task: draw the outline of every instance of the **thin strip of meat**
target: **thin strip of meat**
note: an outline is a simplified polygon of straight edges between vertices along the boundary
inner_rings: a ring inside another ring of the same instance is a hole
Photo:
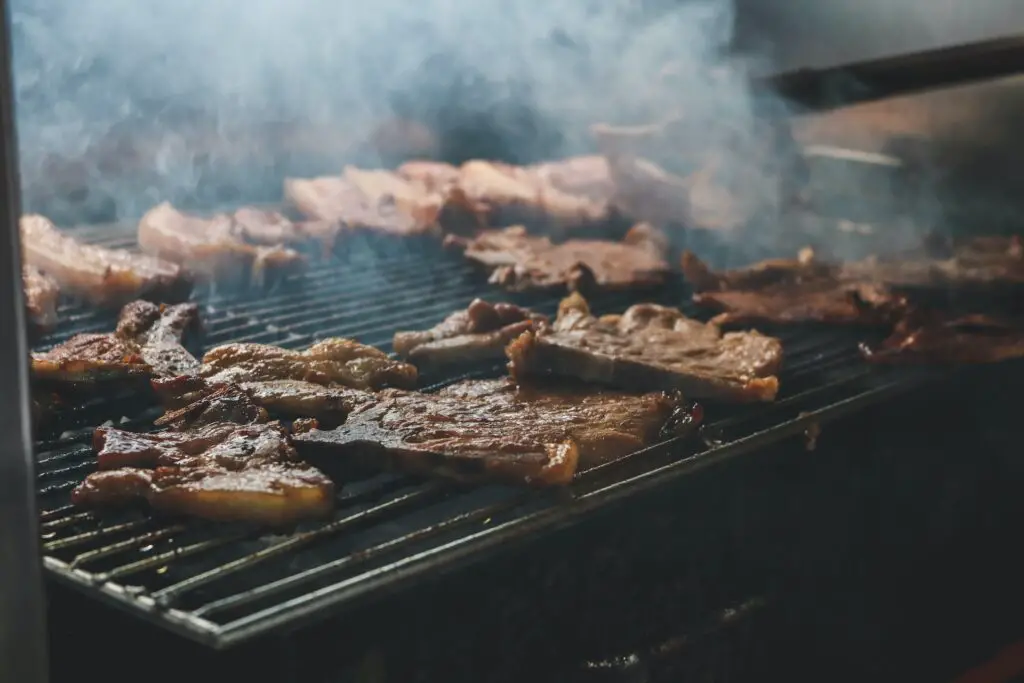
[[[314,429],[293,438],[300,453],[314,462],[324,462],[339,458],[385,465],[416,473],[436,475],[466,482],[492,481],[540,486],[569,484],[576,471],[624,456],[660,439],[692,432],[701,422],[701,409],[685,405],[678,397],[662,394],[633,395],[591,389],[518,387],[506,380],[462,381],[433,394],[388,389],[378,395],[378,400],[356,409],[344,424],[333,430]]]
[[[557,319],[549,328],[524,333],[507,347],[510,372],[519,382],[540,376],[557,375],[624,389],[646,391],[680,391],[689,398],[741,403],[773,401],[779,389],[778,372],[784,359],[780,340],[752,331],[723,333],[717,326],[688,318],[677,309],[651,304],[633,305],[621,315],[593,317],[583,296],[574,293],[561,302]]]
[[[144,500],[155,510],[168,514],[192,516],[218,521],[249,522],[276,527],[283,527],[305,520],[322,518],[331,514],[334,503],[334,483],[317,469],[300,461],[284,429],[277,423],[238,424],[227,422],[214,422],[187,430],[142,434],[109,428],[96,429],[93,442],[100,471],[89,475],[72,493],[72,503],[88,507],[117,507]]]
[[[144,301],[135,301],[122,308],[115,332],[79,334],[45,352],[33,353],[31,357],[31,374],[34,382],[48,386],[87,389],[112,382],[145,382],[153,376],[175,376],[198,370],[198,361],[184,348],[189,336],[198,330],[199,320],[197,304],[159,305]]]
[[[134,253],[121,249],[110,249],[81,243],[68,234],[61,231],[42,215],[25,215],[20,222],[22,247],[26,264],[37,268],[55,280],[64,293],[78,297],[97,306],[116,307],[138,298],[170,302],[186,299],[193,285],[178,265],[163,259]]]
[[[572,290],[618,290],[659,286],[670,272],[665,256],[667,245],[663,235],[647,224],[638,224],[631,229],[622,242],[577,239],[555,244],[548,238],[529,235],[521,225],[501,230],[487,231],[469,240],[449,234],[444,244],[461,249],[467,258],[491,270],[490,282],[514,292],[567,287]]]
[[[992,363],[1024,357],[1024,328],[1021,324],[997,319],[982,315],[969,315],[956,318],[945,318],[934,315],[909,315],[898,323],[890,336],[876,349],[863,344],[859,347],[865,359],[873,363],[900,364],[977,364]]]
[[[420,367],[438,367],[503,360],[505,346],[525,331],[538,328],[547,323],[547,317],[508,303],[489,303],[480,299],[474,299],[466,309],[454,312],[433,328],[421,331],[400,331],[394,335],[393,348],[397,354]]]
[[[811,250],[804,250],[797,259],[765,261],[744,269],[716,273],[691,252],[685,252],[682,257],[682,269],[686,278],[696,291],[693,298],[698,305],[720,312],[710,321],[718,325],[785,324],[816,322],[851,325],[884,325],[895,319],[905,308],[906,301],[881,283],[844,276],[841,267],[815,261]]]
[[[59,286],[55,279],[44,274],[34,266],[26,265],[23,269],[23,285],[29,324],[33,327],[36,333],[43,332],[51,329],[57,324],[57,308],[60,291]]]
[[[218,214],[207,218],[181,213],[169,203],[163,202],[144,214],[138,225],[138,242],[143,251],[179,264],[198,279],[237,284],[263,285],[301,270],[306,262],[298,252],[282,245],[264,246],[247,242],[247,235],[253,235],[254,216],[243,213],[250,221],[248,229],[232,215]]]
[[[382,350],[347,339],[329,338],[315,343],[305,350],[297,351],[266,345],[250,343],[227,344],[213,348],[204,355],[201,374],[210,384],[289,380],[306,382],[326,386],[338,386],[367,390],[380,388],[386,385],[407,388],[415,386],[417,379],[416,366],[389,358]]]

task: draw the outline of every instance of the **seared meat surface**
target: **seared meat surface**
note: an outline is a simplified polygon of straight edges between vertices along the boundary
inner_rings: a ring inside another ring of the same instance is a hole
[[[494,481],[542,486],[570,483],[576,471],[628,454],[668,435],[684,433],[700,424],[700,408],[686,408],[678,398],[664,394],[633,395],[591,389],[518,387],[506,380],[462,381],[432,394],[389,389],[379,393],[377,400],[355,409],[342,426],[332,430],[314,429],[294,437],[299,452],[309,458],[346,458],[383,464],[414,473],[432,474],[464,481]]]
[[[92,304],[105,307],[115,307],[140,298],[171,302],[181,301],[186,298],[191,290],[191,283],[178,265],[162,259],[133,253],[120,249],[110,249],[81,243],[68,234],[61,231],[42,215],[26,215],[19,221],[25,263],[38,269],[53,279],[64,293],[79,297]]]
[[[461,363],[475,363],[491,360],[500,361],[504,356],[504,347],[526,330],[536,329],[548,322],[546,317],[509,303],[490,303],[476,298],[465,310],[454,312],[433,328],[421,331],[400,331],[395,334],[393,344],[395,352],[419,366],[448,366]]]
[[[873,325],[886,324],[904,309],[905,301],[880,282],[846,276],[841,267],[814,261],[811,250],[804,250],[797,259],[764,261],[744,269],[715,273],[689,251],[682,255],[682,268],[685,276],[697,292],[693,297],[697,304],[720,312],[710,322],[721,325],[744,325],[760,323],[777,323],[781,324],[813,322]]]
[[[869,361],[875,363],[904,364],[930,363],[937,364],[974,364],[991,363],[1024,357],[1024,325],[981,315],[970,315],[954,318],[945,318],[935,315],[910,314],[899,322],[890,336],[877,348],[861,345],[862,355]]]
[[[273,346],[250,343],[227,344],[212,349],[204,355],[201,374],[210,384],[227,383],[260,382],[282,380],[300,381],[326,386],[339,386],[357,389],[376,389],[386,385],[409,388],[417,382],[417,369],[409,364],[391,359],[381,350],[348,339],[330,338],[315,343],[303,351],[295,351]]]
[[[522,226],[484,232],[471,240],[449,235],[445,245],[461,248],[467,258],[491,270],[490,282],[511,291],[559,288],[567,286],[573,290],[602,289],[614,290],[655,286],[663,283],[669,270],[665,257],[666,245],[660,234],[645,223],[631,228],[623,242],[578,239],[556,244],[546,237],[530,236]]]
[[[275,423],[238,424],[227,422],[213,422],[186,430],[143,434],[108,428],[96,429],[93,445],[97,452],[99,471],[90,475],[72,494],[73,504],[91,507],[120,506],[144,500],[154,509],[169,514],[191,516],[220,521],[242,521],[274,526],[286,526],[303,520],[322,518],[333,511],[334,486],[330,479],[311,466],[301,462],[282,427]]]
[[[55,279],[44,274],[35,267],[27,264],[23,269],[23,284],[28,321],[31,326],[37,331],[44,331],[52,328],[57,322],[57,308],[60,291],[59,286]]]
[[[593,317],[584,298],[574,293],[561,303],[557,319],[549,328],[523,334],[507,348],[511,374],[518,380],[553,374],[625,389],[647,391],[682,391],[687,397],[740,403],[775,400],[779,384],[776,375],[782,365],[783,353],[780,340],[752,331],[722,333],[718,327],[685,317],[679,310],[653,304],[633,305],[621,315]]]
[[[165,201],[143,215],[138,226],[138,242],[143,251],[179,264],[197,278],[237,284],[244,283],[259,285],[299,270],[304,266],[304,260],[298,252],[279,244],[270,247],[251,243],[246,240],[257,232],[258,217],[243,210],[242,221],[229,214],[218,214],[207,218],[182,213]]]
[[[198,308],[195,304],[159,305],[144,301],[136,301],[123,307],[115,332],[79,334],[47,351],[31,354],[32,381],[50,386],[78,385],[86,389],[98,383],[144,380],[154,376],[174,376],[198,370],[198,362],[183,346],[189,335],[197,330],[199,322]]]

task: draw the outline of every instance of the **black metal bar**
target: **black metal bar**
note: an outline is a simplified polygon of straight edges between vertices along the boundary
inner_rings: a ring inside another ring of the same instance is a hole
[[[1024,73],[1024,37],[1010,37],[904,55],[817,69],[803,69],[771,75],[758,82],[793,103],[811,111],[820,111],[897,96],[985,81]]]
[[[11,63],[10,19],[7,1],[0,0],[0,160],[3,176],[0,180],[0,208],[3,212],[0,228],[4,232],[0,247],[0,385],[2,391],[0,410],[0,433],[3,437],[0,447],[0,680],[22,683],[45,683],[48,679],[47,640],[44,599],[39,550],[39,519],[36,508],[28,387],[26,327],[18,224],[20,217],[20,188]]]

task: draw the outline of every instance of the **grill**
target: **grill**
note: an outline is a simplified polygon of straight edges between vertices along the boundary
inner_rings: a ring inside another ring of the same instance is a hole
[[[441,572],[481,559],[490,551],[570,524],[612,502],[665,483],[703,467],[744,456],[784,438],[806,434],[810,448],[821,423],[851,413],[929,378],[930,373],[919,369],[870,367],[860,360],[856,348],[864,333],[810,327],[777,331],[788,355],[779,400],[773,404],[726,409],[711,408],[700,440],[670,440],[582,473],[567,491],[529,492],[501,487],[468,489],[386,474],[341,485],[333,521],[302,526],[291,535],[268,535],[259,529],[160,519],[138,512],[96,514],[70,507],[67,494],[95,466],[88,440],[96,423],[124,413],[119,426],[144,429],[158,413],[138,410],[130,397],[81,408],[59,437],[36,443],[38,493],[45,570],[54,578],[209,646],[224,648],[265,634],[298,628],[405,585],[427,572]],[[310,271],[261,296],[199,291],[206,330],[205,346],[234,341],[254,341],[298,348],[325,336],[347,336],[389,350],[394,330],[427,327],[477,296],[508,300],[510,295],[493,289],[469,263],[429,242],[358,238],[336,259],[316,263]],[[78,332],[111,330],[114,318],[67,303],[60,312],[65,328],[41,342],[40,349]],[[678,281],[650,295],[604,295],[591,301],[596,313],[616,312],[640,299],[678,306],[689,298]],[[132,246],[132,230],[80,228],[79,238],[111,246]],[[511,296],[518,303],[553,314],[559,295]],[[493,366],[464,375],[424,378],[434,388],[467,377],[501,376],[505,369]]]

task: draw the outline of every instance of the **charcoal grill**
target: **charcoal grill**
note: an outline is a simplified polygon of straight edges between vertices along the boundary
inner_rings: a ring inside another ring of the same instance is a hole
[[[821,423],[857,410],[929,377],[927,371],[868,367],[855,349],[864,333],[814,329],[781,332],[788,359],[779,400],[775,404],[711,412],[701,440],[670,440],[580,475],[567,492],[537,494],[495,487],[466,491],[398,476],[382,476],[341,487],[337,514],[330,523],[304,526],[291,536],[268,536],[252,529],[162,521],[139,513],[114,516],[81,511],[66,504],[69,490],[91,470],[95,459],[88,442],[99,413],[118,422],[108,402],[77,417],[86,424],[36,446],[44,564],[49,575],[218,649],[324,617],[412,581],[426,572],[436,572],[479,559],[484,553],[524,537],[566,525],[611,502],[701,468],[757,450],[780,439],[806,432],[810,438]],[[508,296],[490,287],[470,263],[430,242],[399,242],[378,238],[354,242],[342,257],[320,263],[307,274],[281,284],[277,291],[258,297],[201,292],[207,345],[236,341],[255,341],[299,348],[324,335],[350,336],[388,350],[395,329],[426,327],[476,297]],[[60,313],[67,327],[41,343],[44,347],[77,332],[110,329],[114,319],[68,303]],[[132,228],[79,229],[79,237],[112,246],[132,248]],[[598,313],[618,311],[643,297],[612,294],[592,300]],[[553,314],[559,295],[515,296],[519,303]],[[655,301],[679,306],[686,290],[677,283],[654,294]],[[123,423],[143,428],[155,414],[126,412]],[[501,376],[501,366],[479,369],[473,376]],[[428,379],[436,387],[465,376]]]

